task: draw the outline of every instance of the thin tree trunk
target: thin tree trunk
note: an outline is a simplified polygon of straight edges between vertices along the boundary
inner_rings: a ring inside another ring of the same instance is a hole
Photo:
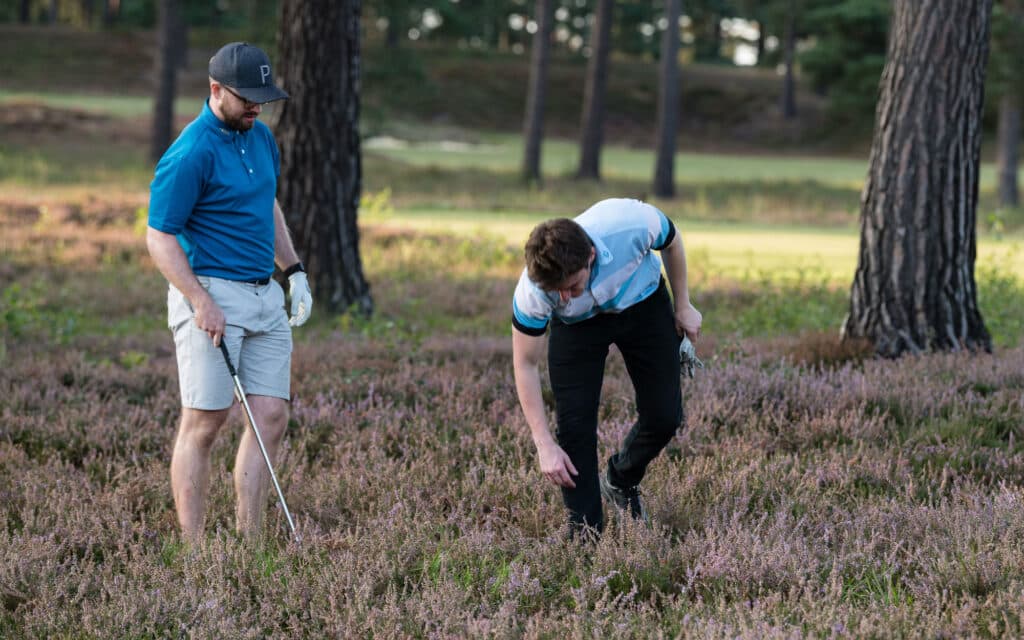
[[[19,19],[20,23],[24,24],[28,24],[30,21],[30,14],[31,0],[20,0],[19,11]]]
[[[281,103],[276,129],[281,150],[281,172],[278,195],[300,254],[305,258],[318,305],[338,314],[352,308],[368,316],[374,308],[361,263],[357,215],[362,189],[361,156],[359,133],[361,51],[359,31],[361,0],[283,0],[278,38],[281,59],[278,70],[290,99]]]
[[[58,16],[59,12],[59,0],[50,0],[49,7],[48,20],[51,25],[53,25],[57,23]]]
[[[984,88],[992,0],[895,0],[887,62],[881,80],[870,166],[862,197],[861,236],[859,260],[851,290],[850,311],[843,328],[845,337],[869,339],[879,354],[891,357],[930,350],[991,349],[991,339],[978,308],[974,266],[976,255],[976,218]]]
[[[524,155],[522,173],[524,180],[538,184],[542,183],[541,160],[541,149],[543,137],[543,124],[550,43],[553,24],[553,16],[554,4],[553,0],[536,0],[535,17],[539,26],[532,43],[530,73],[525,110],[523,133],[524,141]]]
[[[385,44],[387,48],[392,50],[396,49],[400,46],[403,35],[401,31],[401,27],[397,18],[398,11],[394,11],[388,16],[388,23],[385,32]]]
[[[795,96],[795,86],[794,69],[796,42],[796,0],[790,0],[787,7],[786,24],[785,28],[784,59],[785,72],[784,77],[781,108],[784,119],[789,120],[794,119],[797,115]]]
[[[176,26],[179,21],[178,15],[180,11],[179,0],[159,0],[158,7],[157,49],[155,59],[156,89],[150,146],[150,158],[154,163],[158,161],[171,143],[173,134],[174,106],[176,91],[177,62],[178,54],[175,50],[176,43],[175,32]]]
[[[757,22],[758,26],[757,51],[757,65],[760,66],[764,65],[764,57],[766,52],[767,30],[766,23],[763,16],[759,17]]]
[[[662,38],[659,92],[657,107],[657,145],[653,192],[657,197],[670,198],[675,197],[674,167],[679,111],[679,72],[678,63],[680,0],[666,0],[666,10],[667,26]]]
[[[1012,90],[1001,98],[999,106],[998,133],[998,190],[999,206],[1006,208],[1016,208],[1019,203],[1018,172],[1019,156],[1019,144],[1021,132],[1021,102],[1019,94]]]
[[[603,128],[611,28],[613,13],[613,0],[598,0],[596,18],[591,37],[591,56],[588,63],[584,94],[584,105],[581,126],[581,154],[577,178],[583,179],[600,180],[600,156],[603,139]]]
[[[87,27],[91,27],[93,22],[94,8],[94,0],[81,0],[81,5],[83,13],[85,25]]]
[[[176,56],[175,64],[178,69],[183,70],[187,70],[188,50],[188,22],[184,11],[184,7],[179,5],[179,9],[175,18],[174,30],[173,34],[174,42],[174,49]]]

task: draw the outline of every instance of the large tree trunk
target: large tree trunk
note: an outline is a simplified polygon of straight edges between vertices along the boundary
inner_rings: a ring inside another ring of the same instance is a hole
[[[613,0],[598,0],[595,23],[592,27],[591,44],[591,56],[588,63],[585,85],[583,112],[581,126],[581,155],[577,177],[583,179],[600,180],[600,155],[602,147],[604,112],[613,7]]]
[[[1021,101],[1018,93],[1010,88],[1007,93],[1001,98],[999,106],[998,133],[998,190],[999,206],[1009,208],[1016,208],[1019,203],[1018,175],[1019,153],[1019,143],[1021,132]]]
[[[361,194],[361,155],[358,125],[360,106],[360,0],[283,0],[278,38],[280,57],[278,70],[290,99],[281,103],[276,129],[281,151],[282,169],[278,195],[300,254],[304,257],[317,302],[337,314],[353,308],[364,314],[371,314],[374,306],[360,260],[357,215]]]
[[[541,148],[543,136],[543,123],[550,42],[553,24],[553,16],[554,4],[553,0],[536,0],[535,15],[539,28],[533,37],[529,80],[525,110],[523,131],[524,143],[524,155],[522,173],[524,180],[540,184],[542,180],[541,167]]]
[[[666,0],[666,11],[667,27],[662,37],[659,93],[657,107],[657,142],[656,161],[653,185],[653,192],[657,197],[670,198],[675,197],[674,171],[674,162],[679,112],[679,72],[678,63],[680,0]]]
[[[974,267],[976,255],[976,215],[985,74],[992,0],[895,0],[887,62],[883,72],[868,176],[863,190],[859,262],[851,290],[850,310],[844,325],[844,336],[870,339],[879,354],[892,357],[929,350],[991,349],[991,339],[978,309]]]
[[[176,49],[178,42],[176,35],[177,25],[181,22],[179,0],[158,0],[158,13],[157,49],[155,59],[156,92],[155,96],[150,147],[150,158],[154,163],[158,161],[171,143],[173,135],[174,105],[179,54]]]
[[[790,0],[787,4],[784,50],[784,65],[785,69],[783,85],[781,110],[784,119],[790,120],[796,117],[797,111],[795,97],[795,85],[794,70],[796,43],[796,17],[797,11],[796,0]]]

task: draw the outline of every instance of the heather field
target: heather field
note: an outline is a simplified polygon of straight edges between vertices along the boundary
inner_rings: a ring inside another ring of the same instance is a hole
[[[709,366],[685,386],[688,423],[643,483],[655,523],[651,529],[616,520],[599,544],[582,548],[566,541],[559,494],[541,479],[512,385],[507,307],[521,257],[505,240],[367,222],[362,247],[379,312],[372,319],[319,317],[295,334],[293,420],[277,471],[305,541],[289,544],[280,509],[270,502],[266,540],[248,545],[233,534],[232,460],[242,422],[236,413],[215,449],[208,539],[198,547],[184,545],[176,531],[167,472],[178,406],[172,343],[163,323],[164,284],[147,259],[138,226],[137,197],[111,195],[68,204],[0,206],[3,351],[0,356],[0,636],[7,638],[101,638],[468,637],[585,638],[1009,637],[1024,633],[1024,451],[1021,447],[1024,371],[1019,314],[1024,298],[1019,275],[991,265],[981,270],[983,307],[1000,347],[994,355],[935,355],[890,362],[868,358],[858,345],[838,346],[834,330],[844,310],[846,283],[814,270],[745,277],[709,269],[699,250],[692,261],[695,298],[708,324],[699,348]],[[631,424],[632,392],[620,358],[611,354],[600,433],[606,455]]]

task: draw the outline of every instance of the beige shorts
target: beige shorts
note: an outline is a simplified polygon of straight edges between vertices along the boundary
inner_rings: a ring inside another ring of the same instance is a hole
[[[199,275],[199,281],[222,310],[226,320],[224,340],[246,394],[290,399],[290,366],[292,347],[292,335],[284,305],[284,293],[279,284],[272,279],[265,285],[252,284]],[[195,325],[193,308],[181,292],[171,285],[168,291],[168,325],[173,334],[175,342],[182,406],[195,409],[216,410],[230,407],[234,398],[234,385],[221,351],[215,347],[209,335]]]

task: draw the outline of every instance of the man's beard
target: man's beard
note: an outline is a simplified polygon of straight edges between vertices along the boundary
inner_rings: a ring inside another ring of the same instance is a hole
[[[243,112],[242,114],[225,118],[225,123],[230,129],[242,132],[248,131],[253,127],[258,114],[247,112]],[[245,119],[246,114],[253,116],[253,120],[250,122]]]

